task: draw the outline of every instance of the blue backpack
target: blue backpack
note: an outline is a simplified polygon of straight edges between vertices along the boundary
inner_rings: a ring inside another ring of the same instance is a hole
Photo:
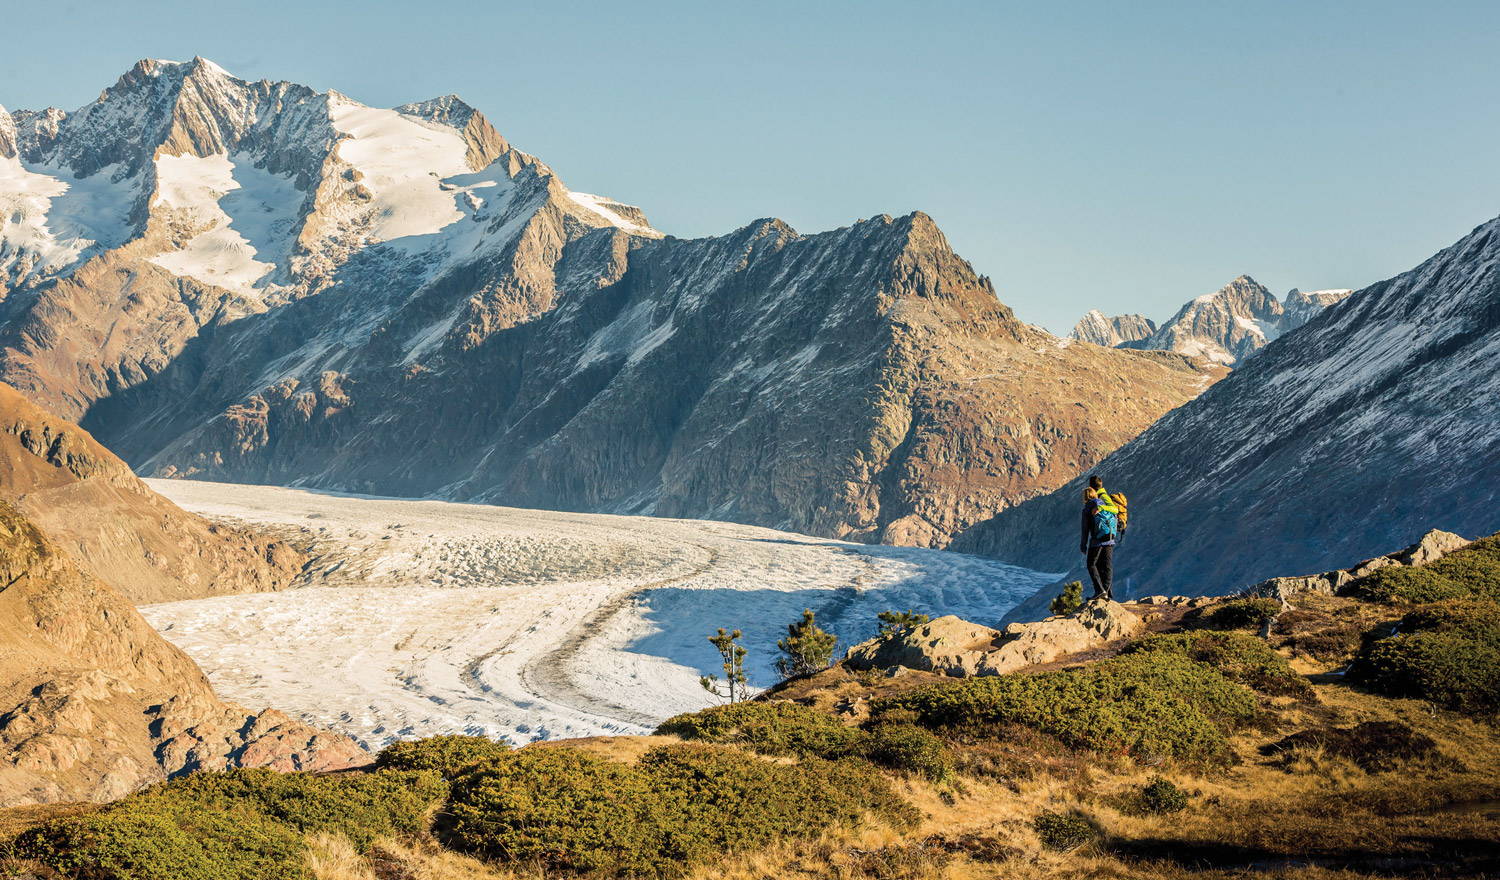
[[[1096,506],[1093,524],[1093,539],[1100,542],[1117,540],[1118,535],[1118,518],[1117,509],[1112,505],[1101,503]]]

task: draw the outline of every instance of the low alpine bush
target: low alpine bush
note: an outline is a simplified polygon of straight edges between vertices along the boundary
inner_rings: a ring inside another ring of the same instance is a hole
[[[1379,569],[1351,584],[1349,590],[1359,597],[1382,602],[1422,604],[1454,599],[1474,599],[1500,601],[1500,534],[1477,541],[1434,562],[1421,566],[1390,566]]]
[[[659,726],[656,732],[689,740],[741,745],[761,754],[773,756],[815,756],[831,759],[850,754],[864,737],[859,730],[848,727],[831,714],[792,702],[749,702],[714,707],[698,712],[674,716]]]
[[[1281,604],[1272,598],[1247,598],[1227,601],[1213,606],[1204,617],[1205,622],[1212,627],[1225,630],[1233,630],[1259,627],[1266,619],[1277,617],[1281,610]]]
[[[1442,707],[1476,715],[1487,715],[1500,711],[1500,603],[1485,601],[1459,601],[1439,604],[1410,613],[1403,619],[1394,636],[1368,640],[1348,672],[1349,677],[1379,693],[1394,696],[1427,699]]]
[[[1041,841],[1047,848],[1062,851],[1071,850],[1093,839],[1097,833],[1093,826],[1082,816],[1074,813],[1043,812],[1034,819],[1033,824]]]
[[[1180,812],[1188,806],[1187,796],[1176,784],[1158,774],[1138,791],[1135,798],[1138,812],[1146,814],[1165,815]]]
[[[84,816],[48,822],[22,833],[12,845],[17,855],[35,860],[65,874],[99,880],[298,880],[309,877],[305,863],[305,835],[321,831],[341,834],[362,850],[380,836],[420,831],[427,811],[447,794],[447,784],[434,773],[385,771],[345,776],[276,773],[268,770],[239,770],[198,774],[158,785]]]
[[[1291,668],[1289,662],[1262,640],[1244,632],[1199,632],[1150,636],[1132,643],[1123,650],[1124,655],[1158,655],[1170,653],[1209,665],[1231,680],[1244,684],[1261,693],[1306,698],[1313,696],[1310,682]]]
[[[1225,763],[1231,758],[1224,733],[1256,718],[1255,696],[1210,667],[1169,651],[1149,655],[1142,653],[1109,659],[1084,667],[1040,673],[974,678],[923,687],[876,702],[871,709],[878,718],[893,709],[908,709],[929,729],[982,734],[988,729],[1015,723],[1053,736],[1072,748],[1127,753],[1139,758],[1172,757],[1196,762]]]
[[[636,877],[672,877],[728,853],[759,847],[777,839],[813,836],[837,823],[856,824],[869,812],[903,827],[916,817],[874,768],[858,759],[832,762],[810,757],[794,765],[767,761],[732,748],[702,744],[680,744],[653,748],[634,766],[615,763],[593,754],[570,748],[525,749],[476,765],[454,782],[452,796],[437,829],[452,846],[499,860],[537,865],[548,869]]]
[[[387,746],[376,758],[376,768],[402,770],[430,770],[450,781],[468,767],[481,761],[503,755],[509,751],[509,744],[478,736],[445,735],[410,741],[400,741]]]
[[[952,756],[940,738],[912,723],[887,723],[876,725],[870,732],[869,737],[863,747],[863,753],[871,761],[890,768],[918,774],[933,780],[944,780],[952,774],[954,763]]]

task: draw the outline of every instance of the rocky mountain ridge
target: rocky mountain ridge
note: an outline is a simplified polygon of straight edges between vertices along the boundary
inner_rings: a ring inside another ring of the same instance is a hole
[[[1294,287],[1281,302],[1266,288],[1245,274],[1217,291],[1186,303],[1173,318],[1159,326],[1137,314],[1108,318],[1094,309],[1075,326],[1070,338],[1118,348],[1172,351],[1233,367],[1241,365],[1272,341],[1306,323],[1326,309],[1347,297],[1351,290],[1327,290],[1304,293]]]
[[[100,436],[143,473],[488,501],[513,505],[731,519],[823,535],[940,547],[963,527],[1059,484],[1210,384],[1220,374],[1172,354],[1071,348],[1017,320],[925,215],[881,217],[813,236],[768,219],[718,238],[682,241],[652,230],[638,209],[568,190],[545,164],[509,146],[479,113],[451,96],[383,111],[288,83],[247,83],[200,59],[186,65],[143,61],[93,104],[75,113],[11,113],[18,147],[0,181],[0,201],[19,219],[0,238],[0,379]],[[1116,416],[1105,423],[1081,417],[1078,403],[1108,398]],[[69,225],[71,218],[108,216],[112,204],[123,219],[108,229]]]
[[[1074,327],[1068,338],[1078,341],[1088,342],[1105,347],[1116,348],[1125,343],[1146,339],[1158,329],[1156,323],[1145,316],[1134,314],[1106,317],[1099,309],[1089,311]]]
[[[1179,592],[1184,586],[1212,594],[1232,591],[1288,570],[1330,571],[1342,560],[1368,558],[1430,526],[1471,537],[1500,528],[1493,462],[1500,459],[1500,398],[1490,391],[1500,382],[1500,222],[1497,218],[1408,272],[1358,291],[1318,319],[1269,347],[1196,400],[1174,411],[1092,469],[1131,499],[1131,528],[1116,558],[1117,594]],[[1049,495],[1007,511],[961,536],[953,546],[1043,570],[1059,571],[1077,567],[1077,509],[1085,478],[1080,476]]]

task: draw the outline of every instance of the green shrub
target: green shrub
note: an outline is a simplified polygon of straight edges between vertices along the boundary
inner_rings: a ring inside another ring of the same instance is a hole
[[[952,774],[954,759],[940,738],[912,723],[885,723],[875,726],[863,748],[865,756],[876,763],[895,769],[919,774],[934,780],[944,780]]]
[[[1176,634],[1151,636],[1132,643],[1123,650],[1124,655],[1147,655],[1174,654],[1211,666],[1226,677],[1266,694],[1294,696],[1304,698],[1313,696],[1309,680],[1294,671],[1283,657],[1262,640],[1248,634],[1228,632],[1190,632]]]
[[[16,855],[37,860],[64,873],[81,874],[93,880],[277,880],[306,877],[304,834],[322,831],[342,834],[363,850],[379,836],[420,831],[426,811],[447,794],[447,785],[433,773],[388,771],[339,777],[278,773],[267,770],[240,770],[198,774],[158,785],[85,816],[53,821],[26,831],[15,840]]]
[[[751,702],[716,707],[671,718],[658,727],[657,734],[674,735],[686,740],[738,744],[764,755],[781,756],[815,756],[831,759],[850,754],[864,737],[859,730],[848,727],[828,713],[791,702]]]
[[[1231,630],[1259,627],[1266,619],[1277,617],[1281,610],[1281,605],[1277,600],[1266,598],[1248,598],[1227,601],[1213,606],[1205,616],[1205,623],[1218,629]]]
[[[1158,774],[1139,790],[1135,799],[1138,811],[1142,813],[1160,815],[1176,813],[1185,809],[1188,804],[1187,796],[1176,784]]]
[[[1255,718],[1256,702],[1252,694],[1208,666],[1166,651],[1155,655],[1138,654],[1114,658],[1083,667],[1048,672],[967,679],[924,687],[876,702],[872,709],[878,716],[894,708],[914,711],[923,726],[942,730],[976,732],[999,725],[1018,724],[1051,735],[1071,748],[1132,754],[1139,758],[1170,757],[1214,763],[1228,762],[1230,755],[1224,733]]]
[[[1477,541],[1434,562],[1421,566],[1389,566],[1378,570],[1354,582],[1349,588],[1354,595],[1376,601],[1420,604],[1455,599],[1476,599],[1500,601],[1500,534]]]
[[[1351,728],[1316,728],[1300,731],[1262,749],[1264,754],[1288,756],[1300,748],[1320,748],[1327,754],[1347,758],[1368,772],[1395,770],[1434,754],[1438,746],[1434,740],[1402,723],[1393,721],[1375,721],[1362,723]]]
[[[1053,599],[1048,607],[1051,614],[1058,616],[1066,616],[1076,613],[1083,605],[1081,581],[1075,580],[1064,585],[1064,591]]]
[[[1426,699],[1450,709],[1478,715],[1500,711],[1500,604],[1486,601],[1447,602],[1408,614],[1397,629],[1398,635],[1367,642],[1348,672],[1349,678],[1385,695]]]
[[[438,831],[453,846],[500,860],[539,865],[551,869],[641,877],[671,877],[727,853],[759,847],[778,839],[814,835],[837,823],[856,824],[870,811],[901,825],[913,823],[915,816],[874,769],[862,761],[829,762],[814,758],[792,765],[765,761],[728,747],[683,743],[652,749],[633,767],[570,748],[526,749],[475,766],[454,782],[452,796]]]
[[[783,656],[776,661],[777,671],[783,680],[820,671],[830,666],[837,643],[837,637],[816,626],[814,611],[806,608],[801,620],[788,625],[788,636],[776,643]]]
[[[378,755],[375,763],[377,768],[403,770],[431,770],[450,781],[472,764],[508,753],[509,743],[495,741],[485,737],[461,735],[443,735],[418,740],[396,742],[387,747]]]
[[[1073,813],[1044,812],[1035,818],[1033,824],[1043,845],[1051,849],[1063,851],[1073,849],[1093,839],[1097,832],[1083,816]]]

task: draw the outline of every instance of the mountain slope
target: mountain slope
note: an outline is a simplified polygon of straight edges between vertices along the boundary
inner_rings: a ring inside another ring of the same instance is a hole
[[[1405,543],[1432,526],[1473,537],[1500,529],[1500,484],[1494,464],[1500,457],[1500,311],[1500,224],[1497,218],[1407,273],[1364,289],[1295,332],[1283,337],[1196,400],[1171,413],[1095,468],[1111,487],[1129,494],[1132,530],[1117,555],[1117,579],[1131,578],[1135,594],[1232,590],[1284,571],[1321,572]],[[1077,508],[1084,483],[1081,476],[1050,495],[1005,512],[959,537],[954,546],[1047,571],[1077,566]]]
[[[60,546],[84,569],[106,580],[129,601],[141,604],[239,592],[274,590],[290,586],[305,564],[305,556],[285,543],[208,522],[183,511],[145,486],[121,461],[80,428],[41,410],[8,386],[0,382],[0,494]]]
[[[479,114],[452,97],[382,111],[290,84],[245,83],[200,59],[184,66],[144,61],[95,103],[74,114],[12,113],[18,147],[10,204],[56,229],[57,202],[106,190],[131,207],[122,229],[9,243],[11,288],[0,310],[0,378],[99,435],[144,474],[280,483],[574,509],[719,517],[825,535],[942,546],[952,533],[1004,507],[1052,488],[1199,392],[1217,376],[1172,355],[1068,347],[1015,319],[925,215],[877,219],[807,237],[771,219],[718,238],[684,241],[652,231],[639,209],[566,189],[549,167],[509,146]],[[1085,419],[1075,401],[1108,397],[1119,409],[1112,420]],[[121,119],[139,136],[119,137]],[[89,175],[69,183],[64,168]]]

